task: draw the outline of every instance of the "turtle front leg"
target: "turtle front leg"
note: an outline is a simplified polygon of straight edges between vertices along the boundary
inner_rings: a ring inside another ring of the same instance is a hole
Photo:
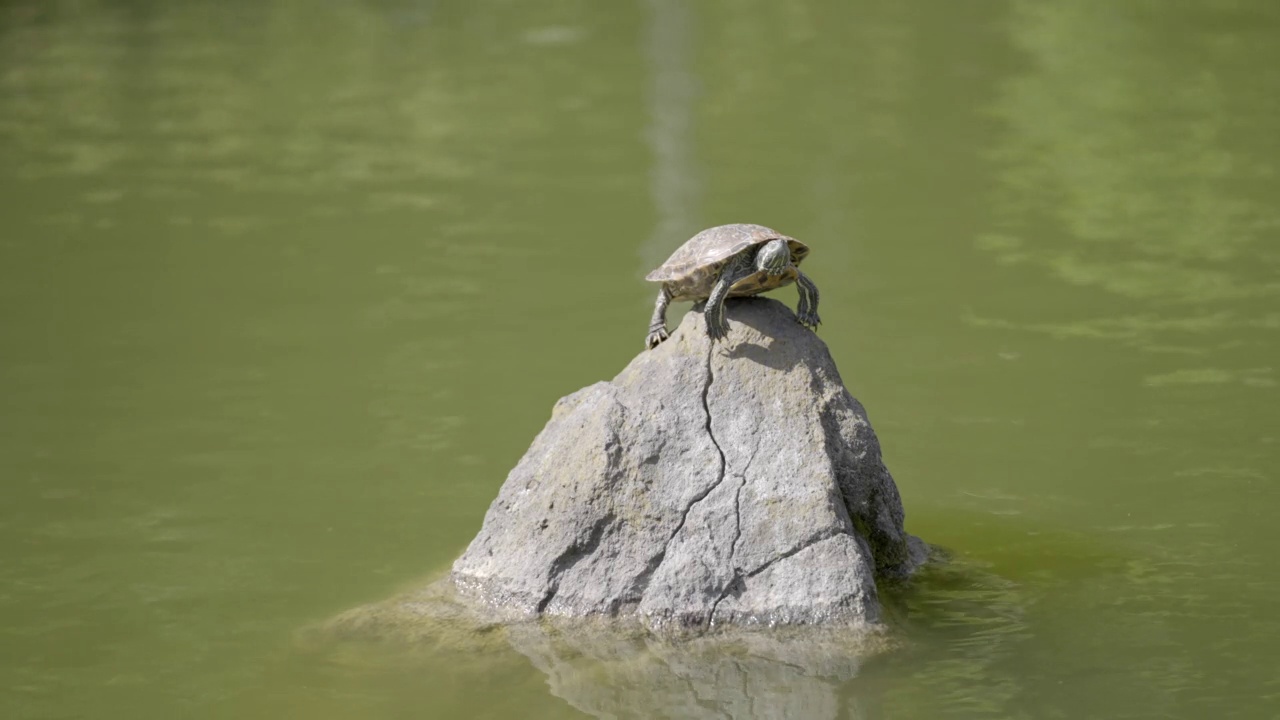
[[[646,348],[652,349],[670,337],[666,328],[666,313],[672,297],[668,287],[664,284],[658,294],[646,341]]]
[[[751,256],[744,252],[724,267],[717,282],[707,300],[703,312],[708,334],[713,343],[727,337],[729,327],[725,318],[724,303],[733,285],[756,272]]]
[[[799,297],[797,317],[798,322],[814,331],[821,322],[817,312],[819,297],[818,289],[811,279],[802,272],[797,271],[797,285],[799,292]]]

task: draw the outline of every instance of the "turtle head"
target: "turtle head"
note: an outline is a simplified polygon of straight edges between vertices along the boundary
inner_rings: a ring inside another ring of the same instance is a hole
[[[783,273],[790,262],[790,249],[787,242],[781,239],[773,239],[761,247],[756,256],[756,268],[770,276],[775,277]]]

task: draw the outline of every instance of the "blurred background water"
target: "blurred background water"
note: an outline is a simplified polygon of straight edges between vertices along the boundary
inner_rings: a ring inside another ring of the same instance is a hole
[[[808,269],[823,291],[822,336],[875,425],[906,504],[909,530],[954,552],[954,562],[883,592],[900,649],[868,659],[851,678],[797,680],[783,705],[740,710],[709,694],[687,714],[766,717],[782,706],[810,717],[1276,717],[1280,710],[1277,544],[1280,321],[1280,7],[1270,0],[1075,0],[684,2],[421,0],[159,2],[155,0],[8,0],[0,4],[0,710],[4,718],[143,717],[575,717],[606,712],[588,698],[610,694],[638,718],[670,712],[658,689],[584,659],[554,670],[513,650],[489,664],[343,662],[298,653],[291,640],[298,627],[406,587],[447,566],[474,534],[495,491],[562,395],[614,374],[641,348],[654,290],[640,278],[699,228],[727,222],[763,222],[812,245]],[[745,664],[738,699],[753,700],[754,669]]]

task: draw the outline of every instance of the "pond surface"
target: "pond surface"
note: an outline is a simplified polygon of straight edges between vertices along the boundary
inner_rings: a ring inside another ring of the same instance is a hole
[[[681,716],[861,718],[1265,718],[1279,715],[1280,372],[1280,6],[1272,0],[1184,3],[1150,0],[713,3],[447,0],[134,2],[11,0],[0,5],[0,710],[3,718],[568,717],[674,714],[671,692],[691,694]],[[641,277],[700,227],[742,221],[769,224],[812,245],[807,268],[822,290],[822,336],[875,425],[906,506],[908,530],[953,552],[955,561],[883,592],[899,646],[843,672],[733,664],[734,673],[680,684],[574,657],[505,650],[483,662],[317,656],[296,649],[297,628],[397,592],[448,566],[478,529],[484,511],[559,397],[617,372],[641,348],[654,291]]]

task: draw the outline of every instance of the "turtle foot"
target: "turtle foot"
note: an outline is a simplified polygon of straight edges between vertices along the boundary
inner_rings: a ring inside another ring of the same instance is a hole
[[[818,325],[820,325],[821,321],[817,313],[810,311],[803,311],[797,314],[797,321],[806,327],[816,332]]]
[[[668,332],[664,327],[651,330],[646,339],[646,347],[649,349],[653,349],[661,343],[669,338]]]
[[[729,329],[727,320],[722,316],[715,318],[707,318],[707,333],[710,339],[714,343],[727,338]]]

